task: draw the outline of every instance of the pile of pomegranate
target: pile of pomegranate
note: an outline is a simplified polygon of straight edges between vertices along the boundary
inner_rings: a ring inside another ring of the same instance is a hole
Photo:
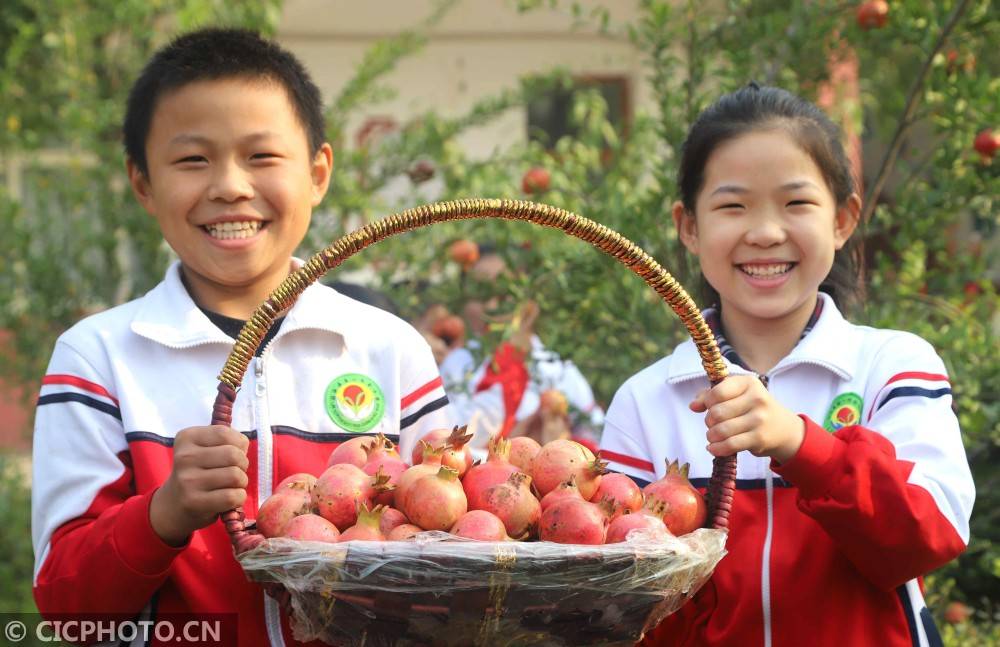
[[[648,529],[647,537],[681,536],[703,526],[707,512],[703,497],[687,480],[687,465],[668,463],[665,477],[641,489],[628,475],[607,472],[606,463],[584,446],[571,440],[555,440],[542,446],[529,437],[491,438],[487,460],[474,463],[467,445],[472,436],[463,428],[436,430],[425,436],[407,463],[384,435],[357,437],[338,446],[331,454],[326,469],[319,477],[303,473],[286,477],[259,509],[256,525],[263,536],[325,542],[406,540],[423,531],[443,531],[468,539],[494,542],[539,540],[568,544],[596,545],[623,542],[632,530]]]

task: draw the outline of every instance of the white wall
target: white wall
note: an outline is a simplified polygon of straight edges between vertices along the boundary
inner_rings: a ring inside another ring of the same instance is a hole
[[[419,53],[403,60],[385,81],[399,92],[397,98],[370,108],[366,115],[390,115],[402,123],[423,111],[434,110],[446,116],[464,114],[476,100],[515,86],[521,77],[562,65],[577,74],[615,74],[629,77],[632,110],[649,104],[650,99],[638,53],[622,35],[604,35],[591,28],[573,29],[573,19],[567,10],[540,9],[518,14],[513,2],[502,0],[463,0],[429,34],[429,43]],[[433,10],[429,0],[365,0],[287,0],[276,38],[304,61],[329,102],[351,77],[363,55],[377,41],[420,25]],[[470,154],[481,158],[507,143],[524,140],[526,119],[523,111],[511,111],[493,124],[467,133],[461,143]],[[632,0],[623,0],[613,4],[612,29],[635,16],[636,10]],[[352,134],[360,124],[360,118],[349,124]]]

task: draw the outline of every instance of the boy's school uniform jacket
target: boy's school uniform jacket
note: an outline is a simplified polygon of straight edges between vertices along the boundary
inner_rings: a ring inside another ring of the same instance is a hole
[[[785,465],[744,452],[738,454],[737,482],[725,555],[707,585],[687,604],[646,635],[646,645],[770,647],[869,645],[904,647],[941,644],[922,596],[920,577],[961,554],[967,543],[975,491],[952,402],[949,380],[943,362],[927,342],[910,333],[859,326],[846,321],[828,296],[821,293],[822,311],[812,330],[763,379],[773,397],[805,420],[805,439],[797,455]],[[664,458],[689,462],[692,484],[703,489],[712,473],[704,417],[687,408],[698,392],[710,386],[692,340],[678,344],[673,353],[630,378],[617,392],[607,414],[601,448],[612,469],[651,482],[665,474]],[[748,374],[747,370],[727,362],[731,374]]]
[[[175,262],[159,285],[141,298],[83,320],[59,337],[38,398],[34,437],[32,531],[35,554],[34,595],[41,613],[118,614],[146,619],[169,613],[238,613],[239,645],[278,645],[294,641],[276,603],[245,577],[220,521],[194,533],[186,546],[174,548],[164,543],[151,528],[148,511],[152,495],[171,473],[173,437],[184,428],[209,425],[220,371],[234,342],[211,322],[189,297]],[[430,349],[417,331],[391,314],[340,295],[330,288],[316,283],[307,288],[286,315],[278,333],[249,367],[233,407],[232,427],[250,438],[246,516],[254,519],[258,507],[282,478],[300,471],[320,475],[334,446],[360,433],[383,433],[400,443],[405,457],[422,434],[450,423],[445,392]]]

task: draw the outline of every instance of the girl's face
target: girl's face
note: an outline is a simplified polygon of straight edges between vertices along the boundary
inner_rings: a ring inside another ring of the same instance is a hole
[[[688,213],[679,202],[673,206],[673,216],[684,246],[699,259],[702,273],[718,294],[727,320],[747,324],[778,323],[783,320],[806,320],[815,303],[818,288],[831,269],[835,251],[843,246],[859,221],[860,201],[854,194],[840,209],[817,164],[783,128],[753,131],[721,143],[706,160],[703,186],[697,197],[695,214]]]

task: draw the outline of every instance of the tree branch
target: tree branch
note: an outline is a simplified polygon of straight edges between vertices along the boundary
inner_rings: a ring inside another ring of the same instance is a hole
[[[924,63],[910,90],[903,113],[888,149],[881,163],[877,176],[864,200],[864,206],[860,222],[868,222],[873,213],[878,199],[892,171],[906,135],[914,121],[914,115],[927,77],[930,71],[934,57],[941,49],[968,6],[971,0],[961,0],[950,15],[935,44]]]

